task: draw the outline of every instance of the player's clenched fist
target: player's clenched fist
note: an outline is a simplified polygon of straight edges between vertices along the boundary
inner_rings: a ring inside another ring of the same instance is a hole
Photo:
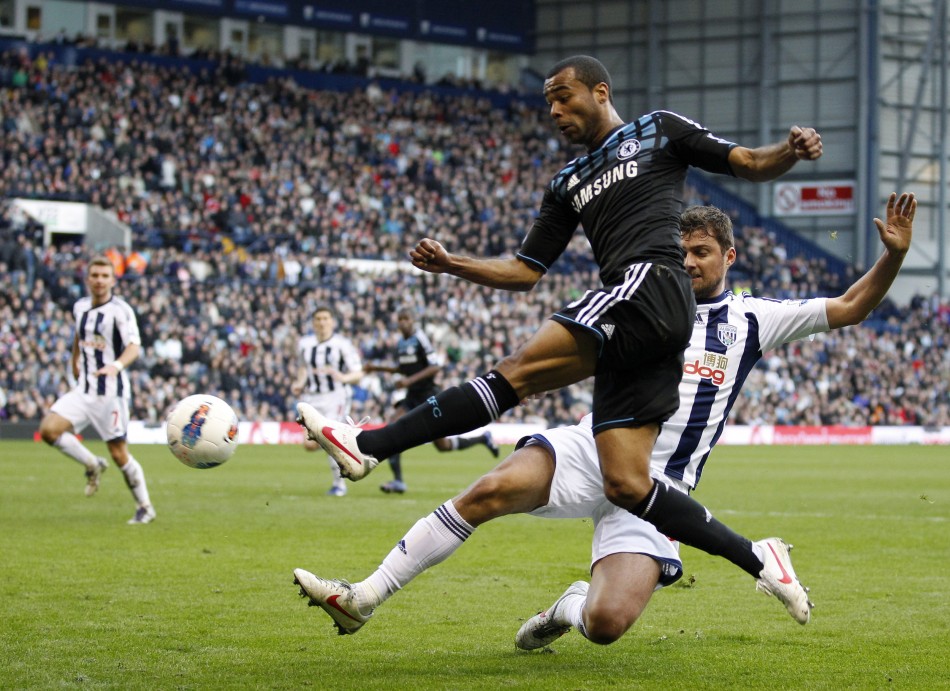
[[[813,128],[804,128],[797,126],[793,126],[790,130],[788,140],[788,144],[795,153],[796,157],[801,160],[814,160],[818,158],[822,155],[822,144],[820,134]]]
[[[419,242],[415,248],[410,251],[410,258],[414,267],[433,273],[441,273],[445,271],[448,265],[448,261],[449,255],[443,246],[438,242],[429,238],[425,238]]]

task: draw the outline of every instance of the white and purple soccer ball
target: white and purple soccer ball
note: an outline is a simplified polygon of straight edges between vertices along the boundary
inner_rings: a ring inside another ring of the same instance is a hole
[[[213,395],[198,394],[184,398],[173,407],[166,419],[166,432],[168,445],[173,455],[186,466],[198,469],[207,469],[221,465],[231,458],[238,446],[238,417],[227,402]]]

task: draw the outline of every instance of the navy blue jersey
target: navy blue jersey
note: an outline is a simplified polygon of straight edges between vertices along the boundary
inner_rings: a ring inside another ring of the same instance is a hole
[[[415,374],[425,369],[431,365],[436,365],[440,364],[430,341],[422,329],[418,329],[408,337],[401,338],[397,345],[398,370],[400,375],[407,377]],[[407,389],[407,396],[430,390],[434,385],[434,375],[416,382]]]
[[[567,246],[578,224],[582,225],[592,248],[604,286],[621,284],[626,267],[636,263],[654,262],[682,268],[684,257],[679,234],[685,177],[690,166],[716,173],[734,175],[728,161],[729,152],[737,145],[718,138],[700,125],[672,112],[656,111],[618,128],[595,150],[572,161],[556,175],[546,189],[538,217],[526,237],[517,256],[546,272]]]

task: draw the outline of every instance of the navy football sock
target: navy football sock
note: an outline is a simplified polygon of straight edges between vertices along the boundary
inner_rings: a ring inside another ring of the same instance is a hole
[[[671,488],[662,482],[655,481],[653,488],[645,499],[631,511],[635,515],[653,524],[664,535],[713,555],[722,556],[757,579],[764,566],[753,551],[751,541],[733,531],[729,527],[715,519],[705,507],[685,493]]]
[[[465,433],[483,426],[496,419],[504,412],[516,406],[520,402],[516,392],[505,378],[493,369],[488,373],[462,385],[445,390],[383,428],[363,431],[357,439],[360,451],[378,458],[385,458],[436,439]]]
[[[402,481],[401,462],[401,454],[395,454],[389,458],[389,463],[395,480]]]

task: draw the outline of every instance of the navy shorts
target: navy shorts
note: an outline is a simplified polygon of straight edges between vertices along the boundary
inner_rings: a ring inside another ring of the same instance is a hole
[[[683,372],[683,354],[689,343],[696,312],[696,306],[690,278],[682,267],[675,268],[659,264],[645,263],[628,266],[623,283],[596,291],[588,291],[584,296],[553,315],[552,319],[573,329],[582,329],[594,335],[601,343],[595,378],[593,405],[593,434],[617,427],[637,427],[652,423],[662,423],[671,417],[679,405],[679,385]]]

